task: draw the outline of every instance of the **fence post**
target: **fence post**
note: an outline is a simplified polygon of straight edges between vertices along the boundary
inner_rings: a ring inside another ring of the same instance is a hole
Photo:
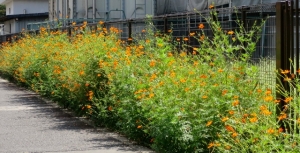
[[[288,82],[284,81],[284,78],[281,77],[281,70],[286,70],[290,69],[289,60],[289,55],[288,55],[290,50],[287,49],[289,49],[288,42],[288,22],[288,15],[287,6],[285,2],[277,2],[276,5],[276,69],[278,73],[278,78],[276,81],[276,86],[282,84],[284,89],[288,91],[289,87]],[[284,96],[277,92],[276,93],[276,99],[279,100],[279,104],[277,109],[276,112],[279,116],[283,109],[284,105]],[[283,122],[281,120],[279,123],[282,128],[284,128]]]
[[[283,13],[284,3],[282,2],[277,2],[276,5],[276,70],[279,71],[280,74],[280,69],[284,69],[285,65],[284,67],[283,57],[285,57],[282,55],[284,48],[284,41],[282,38],[284,33],[283,28],[284,28],[283,23]],[[279,100],[280,100],[279,105],[280,108],[278,109],[277,110],[277,114],[278,116],[281,112],[281,106],[282,108],[283,103],[282,99],[283,99],[282,95],[278,93],[276,93],[276,99]],[[284,83],[282,78],[279,76],[277,76],[281,79],[276,79],[276,85],[279,85]]]
[[[132,42],[132,20],[128,20],[128,44],[131,44]]]
[[[168,22],[167,24],[168,20],[166,16],[164,18],[164,33],[167,34],[168,32]]]

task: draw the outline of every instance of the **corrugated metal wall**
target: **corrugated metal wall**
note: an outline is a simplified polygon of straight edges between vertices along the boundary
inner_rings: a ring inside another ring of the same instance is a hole
[[[49,19],[52,21],[56,19],[64,19],[68,18],[73,19],[88,19],[111,20],[115,20],[135,18],[142,18],[147,15],[145,14],[154,15],[156,6],[155,5],[157,0],[62,0],[64,1],[58,0],[49,0]]]

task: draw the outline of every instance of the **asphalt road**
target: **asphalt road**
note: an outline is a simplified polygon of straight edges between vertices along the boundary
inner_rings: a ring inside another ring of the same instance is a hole
[[[148,153],[152,151],[144,147],[136,145],[118,134],[105,129],[98,128],[94,128],[82,119],[75,117],[48,101],[42,100],[39,96],[32,92],[21,88],[0,78],[0,152],[6,153],[39,152],[57,152],[80,153],[142,153]]]

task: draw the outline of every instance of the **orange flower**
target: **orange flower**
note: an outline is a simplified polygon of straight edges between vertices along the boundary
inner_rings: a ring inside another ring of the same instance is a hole
[[[207,148],[209,149],[213,147],[217,147],[222,145],[220,143],[216,143],[212,142],[210,143],[209,144]]]
[[[182,40],[180,38],[176,38],[176,41],[180,42],[178,41]]]
[[[213,9],[214,7],[215,6],[211,4],[209,7],[209,9]]]
[[[270,95],[272,93],[271,89],[267,89],[267,91],[265,93],[266,95]]]
[[[143,28],[142,33],[145,33],[147,31],[144,29]]]
[[[141,129],[142,127],[142,125],[137,126],[138,129]]]
[[[267,102],[273,101],[273,97],[271,96],[267,96],[263,99]]]
[[[222,96],[224,96],[228,91],[229,90],[222,90]]]
[[[228,32],[229,35],[233,35],[234,33],[235,32],[231,30],[229,31]]]
[[[187,38],[182,39],[185,41],[186,41],[190,40]]]
[[[99,21],[99,24],[102,25],[105,23],[103,21]]]
[[[232,101],[232,105],[235,106],[239,105],[239,101],[237,100],[236,99],[233,103]]]
[[[232,110],[230,110],[229,113],[230,115],[234,115],[234,111]]]
[[[238,136],[238,133],[234,132],[233,134],[232,132],[232,137],[234,138]]]
[[[195,32],[191,32],[190,35],[190,36],[194,36],[195,34]]]
[[[271,128],[270,127],[267,131],[268,134],[272,134],[275,133],[275,130]]]
[[[112,106],[109,106],[108,109],[110,111],[112,111]]]
[[[281,114],[278,118],[279,120],[283,120],[287,118],[287,114],[283,113],[281,113]]]
[[[278,133],[280,133],[284,132],[284,129],[280,127],[278,130]]]
[[[86,108],[89,109],[91,108],[91,105],[87,105]]]
[[[281,70],[282,75],[283,74],[287,74],[291,72],[288,70]]]
[[[203,29],[205,27],[204,24],[200,23],[202,24],[199,24],[198,28],[201,29]]]
[[[157,63],[153,60],[151,60],[150,65],[150,67],[154,67],[156,64]]]
[[[213,147],[214,147],[214,143],[212,142],[210,143],[209,144],[207,148],[209,149]]]
[[[203,41],[205,39],[205,35],[201,35],[200,37],[200,41]]]
[[[199,77],[204,79],[208,77],[207,76],[203,74],[204,75],[202,75]]]
[[[214,121],[208,121],[206,124],[207,127],[211,125],[213,122]]]
[[[155,94],[151,93],[149,94],[149,98],[151,98],[155,96],[153,95]]]
[[[229,118],[228,117],[224,117],[223,119],[222,117],[222,122],[226,122]]]
[[[258,120],[258,118],[257,117],[253,117],[249,119],[251,123],[257,122]]]
[[[287,97],[284,101],[285,103],[289,103],[293,98],[291,97]]]
[[[230,150],[231,148],[232,147],[228,145],[226,146],[225,147],[226,150]]]
[[[203,94],[202,99],[207,99],[209,97],[205,95],[204,96]]]
[[[285,81],[289,82],[290,80],[291,82],[291,78],[287,77],[285,77],[284,80]]]
[[[279,103],[280,101],[281,100],[277,99],[273,101],[276,103]]]
[[[231,132],[235,132],[234,128],[232,126],[228,125],[225,126],[225,127],[227,131]]]

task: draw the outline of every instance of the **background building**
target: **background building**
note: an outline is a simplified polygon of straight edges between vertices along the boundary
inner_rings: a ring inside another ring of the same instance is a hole
[[[5,5],[6,7],[6,16],[2,17],[0,17],[0,23],[1,21],[4,25],[2,33],[5,34],[17,33],[22,31],[22,29],[26,29],[26,27],[28,23],[45,21],[48,17],[48,8],[49,8],[48,4],[48,0],[0,0],[0,4]]]

